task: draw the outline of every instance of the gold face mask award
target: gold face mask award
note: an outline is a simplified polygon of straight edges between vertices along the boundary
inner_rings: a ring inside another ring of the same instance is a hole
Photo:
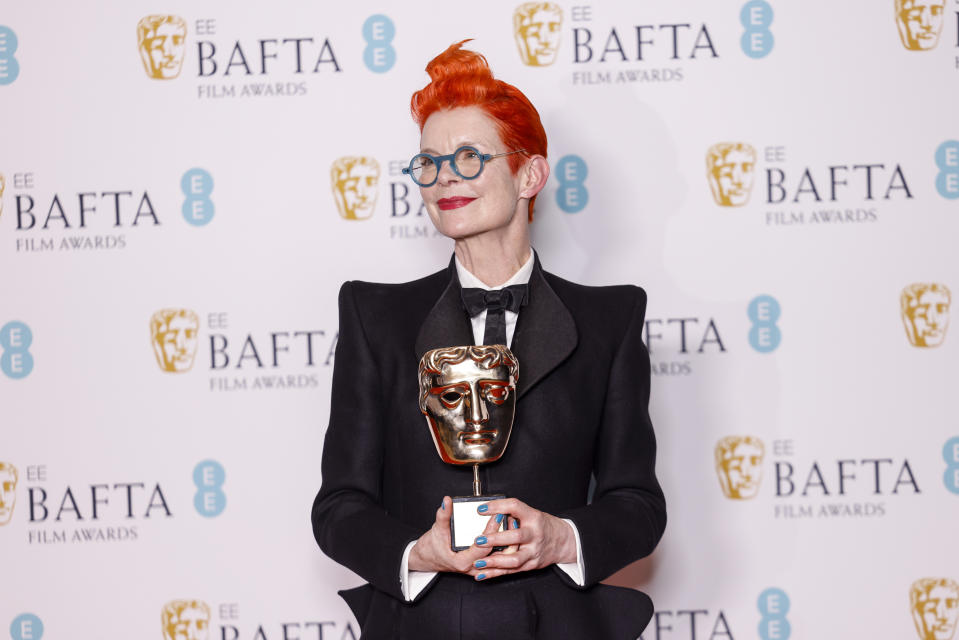
[[[490,516],[480,515],[476,510],[482,503],[506,497],[503,495],[483,495],[479,477],[479,465],[496,461],[503,455],[509,440],[516,408],[516,385],[518,378],[518,362],[509,349],[502,345],[448,347],[431,350],[424,355],[419,364],[419,406],[426,419],[438,454],[446,464],[473,465],[473,496],[454,497],[451,524],[451,545],[454,552],[468,548],[476,537],[482,534]]]

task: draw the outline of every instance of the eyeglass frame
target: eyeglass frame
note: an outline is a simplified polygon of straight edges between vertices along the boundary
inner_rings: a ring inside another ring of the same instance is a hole
[[[444,162],[448,162],[451,168],[456,175],[465,180],[472,180],[478,178],[484,171],[486,162],[493,159],[518,153],[527,153],[525,149],[521,149],[497,154],[489,154],[483,153],[471,145],[465,145],[458,148],[451,154],[436,156],[426,153],[418,153],[411,158],[409,165],[401,170],[401,174],[408,175],[419,186],[425,188],[433,186],[437,181]],[[465,149],[474,151],[480,159],[480,169],[474,176],[468,177],[459,172],[455,162],[455,156]],[[413,175],[413,163],[419,157],[427,157],[437,166],[436,175],[433,180],[427,184],[419,182]]]

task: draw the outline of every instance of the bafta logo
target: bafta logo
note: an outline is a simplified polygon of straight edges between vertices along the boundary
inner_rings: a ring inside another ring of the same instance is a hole
[[[147,75],[154,79],[172,79],[178,77],[181,71],[185,50],[187,28],[186,23],[182,18],[172,15],[150,15],[140,20],[137,26],[138,48]]]
[[[369,218],[374,212],[378,192],[377,187],[380,174],[379,164],[374,158],[361,156],[345,156],[334,161],[331,168],[331,186],[337,208],[341,216],[348,220],[361,220]]]
[[[748,202],[753,184],[756,159],[755,149],[747,143],[718,143],[709,148],[706,155],[707,177],[716,205],[732,207],[744,205]]]
[[[527,2],[517,7],[513,15],[514,35],[522,61],[525,65],[538,67],[551,65],[556,59],[560,42],[562,22],[562,9],[558,5],[551,2]]]
[[[761,480],[761,466],[764,455],[764,444],[757,438],[750,436],[730,436],[720,439],[715,448],[715,462],[721,488],[726,498],[739,500],[752,498],[757,495]]]
[[[0,526],[7,524],[11,520],[16,500],[16,488],[18,481],[18,473],[16,467],[9,463],[0,461]]]
[[[164,605],[161,614],[163,636],[164,640],[208,640],[210,621],[210,610],[207,604],[198,600],[174,600]]]
[[[900,37],[903,45],[906,49],[915,51],[932,49],[937,46],[943,26],[946,0],[895,0],[896,16],[896,21]]]
[[[199,321],[197,313],[187,309],[164,309],[153,314],[150,322],[152,343],[158,364],[164,372],[184,372],[192,369],[198,341]]]
[[[901,295],[901,315],[909,341],[914,347],[938,347],[944,340],[949,320],[949,310],[951,302],[951,292],[944,284],[930,283],[915,283],[904,288]]]
[[[949,578],[922,578],[912,584],[910,591],[911,612],[920,640],[953,640],[959,616],[959,583]]]

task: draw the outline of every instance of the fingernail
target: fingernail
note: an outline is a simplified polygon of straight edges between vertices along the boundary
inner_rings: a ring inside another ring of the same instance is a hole
[[[478,545],[485,545],[487,542],[487,538],[484,536],[480,536],[475,539],[475,544]]]
[[[445,499],[441,501],[441,505],[440,505],[442,510],[445,510]]]
[[[480,581],[485,579],[486,578],[486,574],[479,574],[476,578],[477,581]]]
[[[514,529],[519,528],[519,522],[518,520],[514,520],[513,523],[513,527]]]
[[[501,523],[504,517],[504,514],[497,514],[496,517],[496,521],[498,524]]]
[[[477,508],[478,513],[486,513],[488,510],[488,506],[487,504],[483,504]]]
[[[474,562],[475,569],[476,568],[482,568],[486,567],[487,564],[485,560],[478,560]]]

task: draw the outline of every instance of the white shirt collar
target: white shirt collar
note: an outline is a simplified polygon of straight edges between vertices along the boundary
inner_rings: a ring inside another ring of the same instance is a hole
[[[480,288],[486,290],[497,290],[511,285],[528,283],[532,273],[534,265],[534,253],[531,249],[529,258],[523,265],[511,278],[501,285],[494,287],[490,287],[484,283],[463,266],[454,253],[454,261],[461,287],[468,288]]]

